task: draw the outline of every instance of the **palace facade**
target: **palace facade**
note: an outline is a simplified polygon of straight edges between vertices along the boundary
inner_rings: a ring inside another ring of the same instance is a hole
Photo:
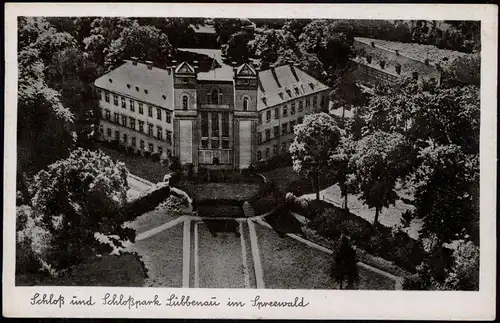
[[[163,160],[171,155],[178,156],[182,164],[193,164],[195,172],[199,167],[237,169],[247,168],[252,164],[280,154],[288,149],[293,137],[293,127],[301,122],[306,114],[327,110],[329,88],[293,65],[286,65],[260,71],[249,64],[234,66],[224,64],[219,55],[212,55],[217,62],[210,70],[200,70],[197,61],[178,63],[173,60],[171,65],[164,69],[153,66],[152,62],[141,63],[133,59],[97,79],[94,84],[100,97],[101,121],[99,128],[101,139],[109,141],[117,140],[123,145],[131,147],[136,150],[157,153]]]

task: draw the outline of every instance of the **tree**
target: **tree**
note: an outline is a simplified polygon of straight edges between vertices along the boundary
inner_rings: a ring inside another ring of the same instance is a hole
[[[47,32],[51,29],[51,26],[47,19],[43,17],[18,17],[18,52],[20,52],[29,46],[36,42],[36,41],[41,34]]]
[[[55,54],[68,48],[79,48],[77,41],[71,34],[64,32],[56,32],[55,29],[49,29],[49,31],[45,32],[40,35],[32,46],[39,50],[39,57],[45,64],[49,64],[50,61]]]
[[[349,165],[353,170],[362,195],[360,196],[370,208],[375,207],[375,213],[374,224],[378,223],[379,214],[383,207],[387,207],[395,202],[398,197],[395,188],[396,180],[403,175],[403,170],[406,162],[405,158],[408,149],[405,146],[404,137],[397,133],[389,133],[378,131],[365,137],[358,141],[354,153],[349,161]]]
[[[226,51],[226,55],[233,61],[240,64],[247,62],[250,57],[250,50],[249,46],[250,36],[245,32],[241,31],[234,34],[229,38],[227,45]]]
[[[356,143],[349,137],[342,137],[341,143],[330,157],[330,165],[332,170],[335,174],[335,176],[341,190],[341,195],[344,199],[344,209],[348,211],[348,195],[353,194],[358,192],[358,186],[353,171],[349,166],[349,161],[354,153]]]
[[[205,19],[201,18],[181,18],[177,17],[173,18],[140,17],[136,19],[140,25],[155,27],[167,36],[173,48],[189,47],[195,43],[193,43],[195,31],[191,26],[197,26],[205,23]]]
[[[241,31],[243,26],[247,24],[243,20],[234,18],[217,18],[213,20],[214,28],[217,35],[217,40],[220,45],[227,44],[232,36],[237,33]]]
[[[332,116],[325,113],[314,114],[306,115],[302,124],[295,126],[294,132],[295,136],[294,140],[290,146],[290,151],[293,163],[293,168],[296,172],[303,173],[308,176],[315,185],[316,191],[316,199],[319,200],[320,184],[320,176],[328,173],[330,156],[339,144],[342,136],[341,132]]]
[[[343,235],[342,235],[339,240],[333,254],[332,275],[333,277],[339,285],[340,289],[345,289],[346,286],[349,289],[353,289],[359,280],[359,274],[357,266],[356,252],[351,245],[348,237]],[[347,283],[347,286],[344,284]]]
[[[256,34],[254,39],[249,42],[249,46],[252,53],[254,55],[260,59],[260,69],[267,69],[271,66],[278,60],[279,52],[284,46],[284,41],[283,32],[277,30],[271,29],[267,29],[262,32]]]
[[[48,86],[44,77],[45,65],[39,57],[39,50],[29,47],[19,53],[18,106],[17,138],[19,154],[19,167],[24,171],[37,171],[59,158],[65,158],[74,142],[71,127],[74,121],[74,114],[63,106],[60,100],[60,93]]]
[[[296,64],[299,68],[315,78],[323,81],[326,77],[326,73],[322,63],[315,54],[309,53],[299,48],[295,49],[288,48],[290,49],[281,49],[278,54],[278,58],[274,65],[275,66],[279,66],[289,64]]]
[[[61,103],[75,115],[74,129],[79,144],[86,144],[90,142],[98,124],[100,112],[99,107],[99,100],[92,86],[93,81],[101,74],[100,68],[79,49],[75,48],[69,48],[55,54],[46,70],[47,80],[51,87],[61,92]]]
[[[172,51],[172,47],[167,36],[158,29],[150,26],[141,26],[135,21],[131,26],[123,29],[118,39],[113,40],[109,48],[109,51],[106,56],[105,66],[110,69],[122,63],[123,59],[129,59],[135,57],[143,61],[151,61],[158,66],[163,66],[168,62],[168,58]]]
[[[423,224],[420,235],[424,237],[434,236],[438,245],[460,239],[469,239],[477,243],[479,242],[477,226],[479,219],[479,159],[477,154],[465,154],[458,145],[437,145],[430,143],[428,147],[420,150],[419,157],[419,166],[416,170],[411,181],[415,187],[414,204],[416,208],[413,216],[422,220]]]
[[[450,84],[455,85],[454,83],[474,85],[479,86],[480,84],[480,67],[481,59],[479,54],[471,54],[471,55],[458,58],[451,63],[446,70],[444,74],[445,82],[452,83]]]
[[[116,17],[103,17],[101,18],[96,18],[92,21],[91,26],[90,35],[83,40],[85,51],[89,53],[99,66],[104,66],[105,58],[108,53],[110,44],[119,38],[123,29],[131,27],[134,22],[130,18]]]
[[[114,247],[120,247],[123,240],[134,240],[134,230],[121,227],[125,221],[123,212],[119,212],[119,208],[126,203],[127,179],[127,171],[123,163],[114,163],[111,158],[99,151],[93,152],[79,148],[73,151],[67,159],[62,159],[36,174],[29,189],[32,198],[28,206],[31,210],[29,217],[30,226],[24,234],[32,240],[37,231],[44,232],[46,244],[43,249],[34,253],[56,271],[65,269],[72,265],[79,263],[95,253],[108,252]],[[104,246],[95,236],[102,235],[109,237],[112,246]]]

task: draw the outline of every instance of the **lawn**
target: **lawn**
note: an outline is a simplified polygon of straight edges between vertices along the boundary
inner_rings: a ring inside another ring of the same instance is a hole
[[[131,287],[141,287],[145,285],[146,273],[140,260],[137,255],[127,253],[120,255],[108,255],[101,258],[96,258],[75,266],[67,275],[59,278],[25,275],[16,275],[16,285],[21,286],[111,286],[116,287],[120,286]]]
[[[148,278],[145,284],[150,287],[182,287],[183,244],[183,223],[180,224],[159,233],[155,235],[135,243],[131,248],[142,256],[148,272]]]
[[[241,241],[233,232],[218,232],[216,237],[212,236],[205,223],[199,223],[198,228],[199,250],[198,248],[199,266],[199,288],[244,288],[244,280]]]
[[[336,283],[331,279],[329,274],[330,264],[330,257],[327,253],[311,248],[304,244],[288,237],[281,238],[272,230],[257,224],[255,227],[257,234],[260,249],[260,253],[264,275],[264,280],[266,288],[275,289],[333,289],[337,288]]]
[[[181,213],[173,212],[167,209],[163,203],[162,203],[153,210],[145,213],[132,221],[126,223],[126,226],[135,229],[137,234],[144,232],[159,226],[175,219],[179,217]]]
[[[128,155],[122,152],[112,149],[105,147],[101,144],[99,147],[104,153],[108,155],[114,160],[118,160],[124,162],[127,168],[131,173],[135,175],[143,178],[154,183],[162,181],[164,176],[169,172],[167,166],[162,165],[158,162],[154,162],[149,158],[133,155]]]
[[[293,289],[334,289],[338,288],[336,282],[330,278],[331,255],[327,253],[308,246],[287,236],[282,238],[272,230],[260,225],[256,225],[256,230],[258,238],[266,288]],[[382,275],[359,266],[358,266],[360,277],[359,289],[370,290],[392,290],[396,287],[394,281]]]
[[[291,192],[298,196],[303,194],[314,193],[315,191],[310,179],[300,175],[299,173],[295,172],[291,166],[287,167],[282,167],[278,168],[268,171],[262,173],[268,180],[274,183],[279,190],[286,192]],[[327,187],[333,184],[330,180],[326,180],[323,175],[320,181],[320,186],[322,189]]]
[[[401,224],[402,214],[406,211],[414,209],[412,205],[407,204],[400,200],[397,200],[395,204],[383,209],[379,217],[379,222],[383,225],[387,227],[393,228]],[[350,195],[348,198],[348,206],[350,212],[372,223],[375,215],[375,210],[369,207],[361,200],[359,196]],[[340,189],[338,185],[333,185],[321,191],[321,196],[324,200],[337,206],[341,207],[343,202],[341,195]],[[405,229],[409,236],[415,239],[418,239],[418,232],[422,226],[421,221],[415,220],[411,223],[409,228]],[[314,194],[309,194],[304,196],[305,198],[312,199],[316,198]],[[409,198],[406,194],[405,198]]]

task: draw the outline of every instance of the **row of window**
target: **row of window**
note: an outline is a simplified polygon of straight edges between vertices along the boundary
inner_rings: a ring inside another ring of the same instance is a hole
[[[114,132],[114,139],[117,140],[126,145],[137,149],[137,137],[131,137],[129,142],[128,134],[124,133],[121,137],[120,131],[116,130]],[[162,146],[158,145],[155,151],[153,143],[148,143],[148,151],[152,153],[156,152],[160,155],[163,155],[164,149]],[[144,150],[146,146],[145,140],[139,140],[139,149]],[[112,138],[113,132],[111,128],[106,128],[106,133],[107,137]],[[171,150],[167,148],[167,155],[171,155]],[[104,135],[104,130],[101,125],[101,131]]]
[[[276,156],[280,154],[281,153],[285,153],[287,150],[287,145],[289,145],[293,142],[292,141],[291,139],[288,143],[286,142],[281,143],[281,146],[275,145],[273,147],[273,152],[272,150],[273,156]],[[269,147],[264,150],[265,157],[266,159],[271,157],[271,151]],[[262,160],[262,151],[259,150],[257,153],[257,160]],[[281,148],[281,151],[278,149]]]
[[[266,129],[264,132],[265,136],[263,139],[262,132],[258,132],[257,135],[257,143],[260,144],[263,142],[271,140],[272,138],[276,138],[280,136],[281,135],[285,135],[294,131],[294,128],[296,124],[301,124],[303,121],[303,117],[300,117],[296,120],[298,121],[292,120],[288,123],[285,123],[281,124],[281,130],[279,125],[273,127],[273,137],[271,137],[271,129]]]
[[[132,117],[128,117],[124,115],[119,115],[118,113],[114,113],[114,117],[111,121],[111,115],[109,110],[106,110],[105,116],[105,120],[116,123],[129,128],[135,131],[140,131],[138,132],[146,133],[145,128],[145,122],[140,120],[136,120],[136,119]],[[150,136],[160,140],[164,140],[163,135],[163,128],[160,126],[156,126],[156,137],[154,131],[154,125],[149,123],[147,125],[147,134]],[[172,130],[166,130],[165,132],[166,136],[165,139],[168,143],[172,143]],[[136,126],[137,123],[138,129]]]
[[[311,97],[307,97],[303,100],[299,100],[297,105],[295,101],[290,104],[290,111],[288,110],[288,105],[284,105],[283,107],[278,107],[274,108],[274,119],[278,119],[281,117],[287,117],[289,114],[295,116],[297,109],[299,113],[303,112],[305,106],[306,108],[310,107],[311,103]],[[262,113],[259,119],[259,123],[270,122],[272,114],[272,110],[271,109]],[[312,107],[317,109],[318,101],[317,96],[312,96]],[[321,96],[321,105],[324,105],[324,96]],[[281,109],[281,114],[280,112]]]
[[[144,114],[144,104],[140,102],[136,102],[136,101],[132,99],[128,99],[128,107],[130,111],[135,112],[136,103],[137,103],[138,109],[139,114]],[[113,103],[115,106],[119,106],[119,100],[121,103],[121,108],[127,109],[127,100],[124,96],[120,98],[117,94],[112,94],[113,98]],[[157,107],[156,110],[156,118],[159,120],[163,120],[163,114],[162,109]],[[165,119],[167,123],[171,123],[172,117],[172,113],[169,111],[165,111]],[[110,103],[110,94],[108,91],[104,91],[105,102]],[[148,105],[148,116],[153,118],[153,106]],[[97,92],[100,99],[102,99],[101,89],[98,89]]]

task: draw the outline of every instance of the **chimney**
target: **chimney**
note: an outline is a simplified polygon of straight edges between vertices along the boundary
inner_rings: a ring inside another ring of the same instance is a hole
[[[132,63],[133,65],[137,65],[137,57],[131,57]]]
[[[147,66],[148,69],[151,70],[153,66],[153,62],[148,60],[148,61],[145,62]]]
[[[199,68],[199,62],[196,60],[194,60],[193,63],[193,67],[195,70],[195,72],[197,72]]]
[[[290,68],[293,75],[296,81],[298,82],[299,80],[298,76],[295,69],[296,68],[298,64],[292,64],[294,65],[290,65]]]
[[[397,64],[396,66],[395,64],[395,69],[397,74],[401,74],[401,66],[402,68],[401,64]]]
[[[427,57],[425,60],[425,66],[429,66],[429,60]]]

